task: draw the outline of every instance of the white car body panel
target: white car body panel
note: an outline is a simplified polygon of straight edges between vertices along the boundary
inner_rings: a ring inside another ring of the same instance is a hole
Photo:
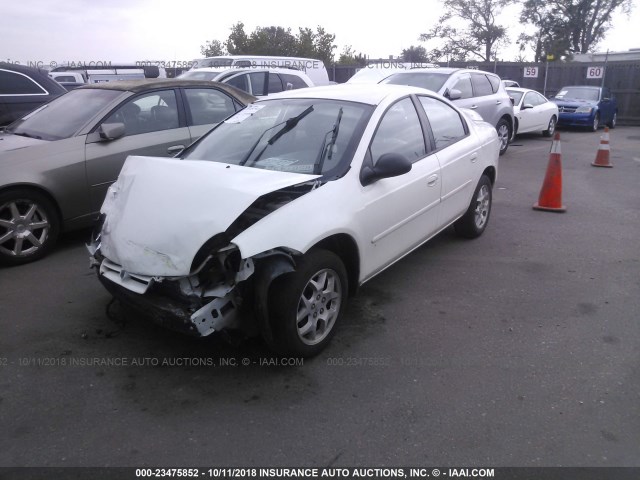
[[[102,231],[102,250],[105,256],[131,273],[152,276],[183,276],[189,274],[193,259],[200,247],[211,237],[226,230],[233,221],[261,195],[278,189],[312,180],[318,176],[266,170],[211,162],[133,156],[128,158],[117,181],[110,187],[101,210],[107,216]],[[211,208],[216,205],[224,208]]]

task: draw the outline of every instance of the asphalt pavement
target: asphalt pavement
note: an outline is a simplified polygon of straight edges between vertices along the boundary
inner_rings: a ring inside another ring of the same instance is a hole
[[[218,337],[195,339],[165,331],[133,316],[114,303],[89,269],[85,246],[87,231],[64,236],[54,254],[37,263],[0,270],[0,466],[441,466],[640,466],[640,127],[619,127],[611,132],[611,169],[592,168],[601,133],[561,130],[564,214],[534,211],[549,157],[551,140],[535,134],[517,137],[500,163],[492,213],[486,234],[475,240],[461,240],[449,229],[363,286],[350,305],[331,346],[315,359],[274,359],[259,339],[232,346]]]

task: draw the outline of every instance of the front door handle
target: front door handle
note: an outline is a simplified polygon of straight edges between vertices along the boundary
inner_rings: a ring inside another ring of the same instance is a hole
[[[169,154],[173,154],[177,153],[182,150],[184,150],[185,146],[183,145],[174,145],[167,148],[167,153]]]
[[[438,178],[438,175],[436,174],[432,175],[427,179],[427,185],[430,187],[435,186],[437,182]]]
[[[475,109],[474,110],[478,108],[478,107],[477,105],[473,105],[469,108],[471,109]]]

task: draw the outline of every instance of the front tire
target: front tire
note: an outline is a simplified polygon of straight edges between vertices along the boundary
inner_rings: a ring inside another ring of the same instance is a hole
[[[460,219],[455,222],[454,227],[457,234],[465,238],[473,239],[479,237],[483,233],[487,226],[491,212],[492,202],[492,186],[491,181],[488,176],[482,175],[479,181],[467,211]]]
[[[554,134],[556,126],[557,121],[555,115],[552,115],[548,125],[548,129],[543,131],[542,133],[544,137],[550,137]]]
[[[312,250],[296,261],[296,270],[277,279],[270,289],[269,316],[273,337],[269,346],[281,355],[312,357],[321,352],[328,344],[335,333],[336,325],[346,303],[348,292],[348,282],[346,270],[340,258],[332,252],[325,250]]]
[[[511,128],[507,120],[503,118],[498,123],[496,126],[496,131],[497,131],[500,143],[500,150],[499,154],[502,155],[507,151],[511,137]]]
[[[35,261],[45,256],[53,248],[60,231],[60,223],[57,211],[50,200],[44,195],[36,191],[28,189],[16,189],[0,193],[0,263],[7,265],[18,265]]]
[[[591,131],[596,132],[599,128],[600,125],[599,124],[600,122],[599,113],[596,113],[594,117],[593,123],[591,127]]]

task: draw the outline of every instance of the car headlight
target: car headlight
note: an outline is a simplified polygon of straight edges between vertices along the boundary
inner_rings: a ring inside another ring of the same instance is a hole
[[[592,112],[593,108],[591,107],[578,107],[575,112],[578,113],[585,113],[589,114]]]

